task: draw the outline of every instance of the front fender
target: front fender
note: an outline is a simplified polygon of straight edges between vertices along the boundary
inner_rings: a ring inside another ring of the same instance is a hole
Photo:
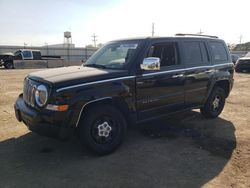
[[[70,126],[76,127],[78,124],[81,116],[84,111],[88,105],[96,103],[102,101],[107,101],[107,100],[113,103],[121,104],[126,107],[128,112],[133,112],[136,110],[135,107],[135,93],[134,78],[133,80],[119,81],[115,82],[111,82],[93,85],[91,85],[87,87],[80,88],[76,88],[74,91],[70,90],[68,94],[64,93],[64,95],[67,95],[69,99],[68,102],[70,107],[69,108],[69,117],[70,121],[69,122]]]

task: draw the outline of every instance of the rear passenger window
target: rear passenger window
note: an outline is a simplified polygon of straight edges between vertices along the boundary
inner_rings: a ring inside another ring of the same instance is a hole
[[[194,41],[186,41],[188,42],[183,42],[184,53],[184,57],[187,64],[203,64],[209,61],[208,56],[207,50],[205,45],[204,42]]]
[[[159,57],[161,61],[160,62],[160,66],[162,67],[176,65],[178,64],[178,60],[177,47],[176,43],[172,43],[170,42],[168,43],[161,43],[152,45],[149,50],[147,54],[147,57]]]
[[[223,43],[219,42],[210,42],[210,46],[213,54],[213,59],[216,61],[224,61],[228,60],[227,53],[227,52]]]

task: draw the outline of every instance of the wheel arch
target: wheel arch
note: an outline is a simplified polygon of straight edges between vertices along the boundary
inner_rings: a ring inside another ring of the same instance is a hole
[[[120,98],[104,97],[105,98],[101,98],[93,100],[92,100],[88,102],[83,105],[78,116],[78,118],[75,126],[76,128],[79,127],[79,124],[82,119],[87,112],[89,110],[94,107],[102,105],[110,105],[114,107],[120,111],[124,117],[127,122],[129,119],[130,118],[126,115],[129,114],[129,109],[128,105],[125,101]]]
[[[222,87],[220,88],[224,89],[226,96],[227,98],[229,96],[230,90],[230,84],[229,80],[220,80],[216,82],[215,83],[213,87],[213,88],[216,87]]]
[[[213,82],[215,83],[211,84],[211,86],[208,93],[206,97],[206,98],[205,102],[207,99],[208,98],[215,87],[220,87],[225,90],[226,98],[229,96],[230,90],[230,81],[227,79],[223,79],[221,80],[217,80]]]

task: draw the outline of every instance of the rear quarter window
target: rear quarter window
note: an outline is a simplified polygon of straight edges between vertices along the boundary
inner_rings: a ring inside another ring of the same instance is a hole
[[[212,53],[212,57],[215,62],[227,61],[228,59],[227,51],[225,47],[224,43],[220,42],[211,42],[209,43]]]
[[[207,64],[209,61],[207,50],[204,42],[198,41],[186,41],[181,45],[183,46],[185,62],[186,62],[186,65],[200,65]]]

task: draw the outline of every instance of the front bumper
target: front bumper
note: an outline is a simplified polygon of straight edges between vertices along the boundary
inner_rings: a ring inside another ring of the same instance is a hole
[[[16,119],[21,122],[22,121],[28,128],[28,129],[41,135],[55,138],[64,139],[68,137],[70,132],[71,132],[69,127],[64,126],[65,124],[65,120],[66,114],[62,114],[62,112],[55,112],[47,110],[38,110],[33,108],[29,106],[24,102],[22,94],[17,98],[15,105],[14,106],[15,111]]]

